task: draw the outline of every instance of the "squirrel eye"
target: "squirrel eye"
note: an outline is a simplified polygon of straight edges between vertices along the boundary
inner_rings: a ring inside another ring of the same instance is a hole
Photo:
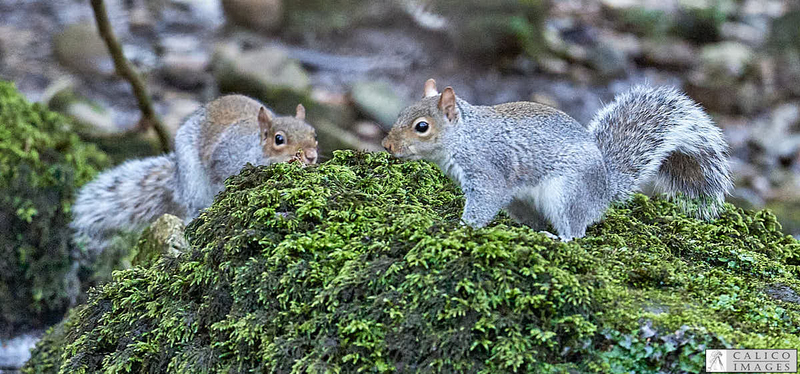
[[[428,131],[430,126],[429,125],[428,123],[424,121],[421,121],[417,123],[414,128],[417,132],[422,133],[424,133]]]
[[[276,134],[275,137],[275,144],[277,145],[281,145],[285,143],[285,139],[283,135],[280,134]]]

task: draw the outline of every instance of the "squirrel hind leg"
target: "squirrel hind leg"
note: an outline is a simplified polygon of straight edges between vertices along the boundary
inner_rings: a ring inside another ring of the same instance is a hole
[[[706,220],[717,217],[724,203],[725,193],[732,188],[729,167],[722,154],[715,158],[712,152],[704,152],[698,156],[685,152],[675,151],[666,158],[659,168],[655,181],[657,188],[667,194],[669,198],[676,202],[684,213],[690,216]]]
[[[587,171],[579,178],[569,178],[565,176],[552,177],[533,187],[523,190],[518,199],[527,201],[531,211],[535,210],[551,224],[562,241],[567,241],[584,236],[587,227],[601,218],[609,202],[606,185],[606,180],[600,169],[594,168]],[[531,217],[532,213],[527,213],[526,217]],[[514,208],[521,209],[522,205]]]

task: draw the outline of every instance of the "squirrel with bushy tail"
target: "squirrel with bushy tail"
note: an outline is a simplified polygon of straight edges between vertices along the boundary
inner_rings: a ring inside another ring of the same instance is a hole
[[[98,255],[110,244],[110,240],[118,233],[140,231],[161,215],[168,213],[180,217],[187,223],[211,204],[216,194],[224,190],[224,180],[240,171],[245,164],[264,165],[298,159],[307,165],[317,162],[317,142],[314,128],[305,121],[305,108],[298,104],[295,116],[277,116],[256,100],[240,95],[227,95],[219,98],[203,106],[187,117],[177,131],[175,138],[175,152],[164,155],[128,161],[99,175],[95,180],[82,187],[72,208],[73,219],[70,225],[74,232],[74,241],[85,248],[90,255]]]
[[[549,222],[560,239],[566,241],[584,236],[589,225],[601,219],[611,202],[625,200],[649,181],[655,181],[656,187],[673,197],[678,194],[696,201],[696,205],[683,198],[677,200],[686,213],[699,218],[709,219],[717,216],[732,185],[727,145],[720,130],[698,104],[673,88],[638,86],[616,97],[614,101],[600,110],[586,127],[564,113],[549,106],[531,102],[517,102],[488,106],[475,106],[458,97],[450,86],[439,94],[434,79],[425,82],[423,99],[403,110],[382,145],[395,156],[406,159],[424,159],[434,162],[453,180],[459,184],[466,198],[462,222],[476,228],[486,226],[502,208],[515,220],[538,230],[544,230]]]

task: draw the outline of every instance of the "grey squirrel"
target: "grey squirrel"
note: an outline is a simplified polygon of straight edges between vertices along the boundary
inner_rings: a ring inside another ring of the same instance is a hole
[[[198,216],[201,210],[211,205],[215,195],[224,189],[224,180],[240,171],[245,164],[264,165],[287,161],[299,157],[302,162],[313,165],[317,160],[317,142],[314,128],[305,122],[305,108],[298,104],[295,116],[276,116],[258,101],[242,95],[227,95],[210,102],[187,117],[177,131],[175,138],[175,152],[164,155],[128,161],[99,175],[96,179],[81,188],[72,209],[73,220],[70,225],[74,233],[73,240],[86,248],[91,256],[105,250],[112,236],[121,231],[139,231],[165,213],[176,215],[187,222]]]
[[[680,203],[686,212],[705,219],[716,217],[732,184],[726,144],[721,132],[700,106],[673,88],[638,86],[616,97],[612,103],[604,107],[585,128],[567,114],[548,106],[531,102],[517,102],[488,106],[475,106],[457,97],[450,86],[439,94],[434,79],[425,82],[423,98],[403,110],[382,145],[395,156],[406,159],[424,159],[434,162],[452,179],[460,184],[466,199],[462,222],[476,228],[486,226],[501,209],[505,209],[512,218],[535,229],[543,230],[547,221],[551,223],[561,240],[584,237],[587,226],[599,220],[611,202],[624,200],[651,179],[671,197],[680,192],[690,198],[700,198],[699,209],[691,213],[687,202]]]

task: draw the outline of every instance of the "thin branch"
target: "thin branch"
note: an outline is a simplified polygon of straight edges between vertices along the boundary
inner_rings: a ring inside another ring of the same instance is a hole
[[[105,5],[103,0],[90,0],[95,16],[96,23],[101,36],[104,40],[113,59],[116,72],[121,76],[128,81],[132,88],[137,100],[139,108],[143,116],[142,120],[145,125],[152,126],[158,136],[163,152],[169,152],[171,147],[168,133],[153,108],[151,100],[143,83],[139,75],[133,70],[124,56],[121,47],[114,34],[109,21]]]

